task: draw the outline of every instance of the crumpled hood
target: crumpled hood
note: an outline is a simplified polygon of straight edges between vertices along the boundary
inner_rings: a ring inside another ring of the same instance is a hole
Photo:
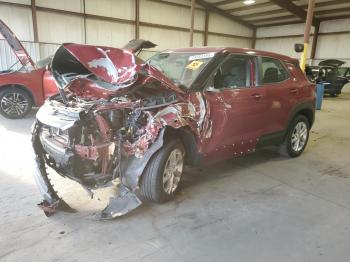
[[[94,46],[75,44],[64,44],[61,46],[65,49],[73,56],[89,71],[97,76],[101,79],[108,83],[113,84],[122,84],[135,77],[137,73],[135,69],[136,68],[135,57],[130,51],[115,48],[111,48],[98,46]],[[59,58],[55,55],[53,59]],[[56,63],[53,61],[53,65]]]
[[[161,82],[166,87],[178,93],[184,93],[181,89],[176,86],[173,82],[158,70],[147,64],[137,64],[135,55],[129,51],[124,49],[68,43],[62,45],[56,52],[52,60],[51,69],[54,77],[61,88],[65,87],[69,82],[73,83],[74,77],[85,77],[92,74],[99,78],[95,80],[89,78],[89,82],[93,82],[104,90],[104,96],[122,93],[137,84],[145,84],[146,80],[152,79]],[[67,78],[62,82],[63,77]]]

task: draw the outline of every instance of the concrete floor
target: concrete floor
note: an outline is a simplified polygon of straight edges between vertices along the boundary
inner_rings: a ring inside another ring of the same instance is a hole
[[[323,110],[317,113],[317,118],[306,152],[298,159],[281,158],[273,149],[267,149],[245,158],[227,161],[201,170],[197,169],[186,171],[186,179],[176,201],[160,205],[145,205],[126,217],[106,222],[96,221],[93,214],[102,208],[106,192],[101,192],[101,201],[88,199],[87,195],[80,188],[65,180],[58,183],[64,198],[80,212],[72,214],[59,213],[47,219],[35,205],[41,200],[34,183],[30,139],[30,127],[33,121],[34,113],[28,119],[12,121],[0,117],[0,261],[7,261],[169,261],[202,261],[267,261],[271,262],[340,261],[349,262],[350,256],[350,93],[345,93],[338,98],[325,98]],[[73,188],[74,194],[67,193]]]

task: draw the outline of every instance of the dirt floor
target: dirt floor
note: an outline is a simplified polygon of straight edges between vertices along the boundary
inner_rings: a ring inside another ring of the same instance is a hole
[[[110,192],[109,188],[98,193],[93,200],[77,185],[64,179],[56,178],[56,186],[64,197],[79,212],[72,214],[58,213],[48,219],[36,205],[41,199],[33,178],[33,160],[30,141],[30,129],[34,119],[35,110],[27,119],[12,121],[0,117],[0,261],[168,261],[202,261],[248,261],[289,262],[316,261],[349,262],[350,256],[350,87],[346,87],[347,92],[336,98],[325,98],[322,111],[317,112],[317,117],[306,152],[297,159],[282,158],[273,148],[263,150],[244,158],[222,162],[206,168],[187,170],[182,188],[174,202],[158,205],[144,205],[126,217],[106,222],[96,221],[95,214],[103,207]]]

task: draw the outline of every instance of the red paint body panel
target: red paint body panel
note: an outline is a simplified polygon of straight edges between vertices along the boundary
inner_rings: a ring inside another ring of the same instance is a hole
[[[30,93],[34,100],[35,106],[41,106],[44,102],[46,98],[52,95],[57,93],[57,86],[50,72],[47,69],[43,68],[27,72],[12,72],[8,73],[0,74],[0,90],[3,88],[10,87],[14,85],[20,86]]]
[[[2,34],[17,57],[21,63],[26,69],[22,71],[15,71],[0,73],[0,91],[4,88],[11,87],[16,85],[19,86],[25,90],[30,94],[34,101],[33,101],[35,106],[41,106],[44,102],[46,98],[58,92],[57,86],[53,78],[47,68],[37,68],[35,64],[30,56],[21,43],[14,34],[1,19],[0,22],[0,34]],[[25,65],[30,64],[30,69]]]

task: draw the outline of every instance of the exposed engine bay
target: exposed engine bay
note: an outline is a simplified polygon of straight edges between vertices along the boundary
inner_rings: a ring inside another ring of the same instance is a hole
[[[205,115],[197,115],[195,106],[183,100],[183,91],[174,84],[156,69],[146,63],[139,64],[133,53],[126,50],[70,44],[64,44],[58,50],[52,60],[51,69],[53,76],[60,87],[59,94],[47,100],[37,113],[37,122],[33,130],[33,145],[36,156],[37,166],[37,181],[44,197],[44,202],[39,205],[48,216],[60,208],[69,208],[67,204],[59,198],[49,182],[46,171],[44,166],[49,166],[62,176],[67,177],[79,183],[88,190],[95,189],[106,185],[117,178],[122,182],[118,198],[112,199],[101,215],[102,218],[113,218],[124,214],[140,205],[142,201],[133,193],[138,187],[139,179],[149,159],[163,144],[161,133],[167,125],[177,128],[185,125],[197,129],[197,118],[203,118]],[[75,58],[79,52],[79,59]]]

